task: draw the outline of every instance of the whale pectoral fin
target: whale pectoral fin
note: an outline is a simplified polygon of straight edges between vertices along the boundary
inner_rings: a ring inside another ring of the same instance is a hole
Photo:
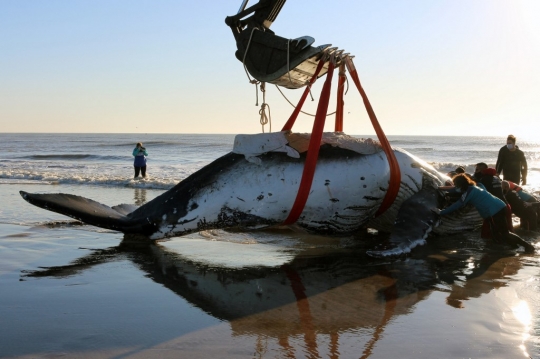
[[[129,218],[122,213],[110,207],[95,201],[79,196],[68,194],[33,194],[22,191],[20,191],[21,196],[28,202],[38,207],[74,218],[81,221],[98,227],[116,230],[123,231],[127,228],[133,227],[129,222]]]
[[[421,190],[403,202],[397,215],[393,230],[389,239],[382,247],[367,251],[367,254],[376,258],[398,256],[409,253],[414,247],[425,244],[429,234],[440,222],[438,215],[431,211],[431,208],[438,207],[440,196],[438,192],[435,188],[429,187]]]

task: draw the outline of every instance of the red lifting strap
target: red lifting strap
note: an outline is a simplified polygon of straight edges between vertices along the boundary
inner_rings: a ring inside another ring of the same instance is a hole
[[[331,60],[328,70],[326,80],[323,87],[318,105],[308,149],[304,166],[301,180],[296,198],[291,210],[287,218],[283,223],[284,225],[295,223],[301,215],[307,201],[311,188],[319,152],[329,102],[332,78],[335,65]]]
[[[310,80],[298,104],[288,120],[282,129],[282,131],[286,131],[291,130],[299,114],[307,96],[309,92],[311,86],[315,81],[323,66],[325,62],[323,56],[320,60],[314,74]]]
[[[397,196],[400,188],[401,176],[400,168],[394,153],[377,119],[373,109],[362,87],[355,67],[351,60],[348,56],[345,61],[348,69],[354,82],[360,93],[370,119],[388,160],[390,168],[390,179],[388,189],[384,198],[380,206],[375,215],[378,216],[385,212],[392,204]]]

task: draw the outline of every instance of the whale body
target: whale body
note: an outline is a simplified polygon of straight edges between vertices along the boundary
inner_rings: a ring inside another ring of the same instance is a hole
[[[77,219],[88,224],[129,234],[143,235],[152,240],[176,237],[203,230],[237,228],[250,230],[278,226],[286,219],[294,202],[301,178],[306,156],[305,151],[296,158],[285,152],[271,151],[257,154],[228,153],[194,173],[160,196],[132,211],[123,206],[110,207],[80,196],[65,194],[32,194],[21,191],[22,197],[31,204]],[[438,188],[448,178],[423,161],[401,149],[393,148],[401,170],[400,190],[392,206],[379,217],[373,218],[384,197],[389,183],[390,169],[385,154],[377,143],[350,137],[339,133],[334,143],[321,145],[316,169],[307,203],[295,226],[311,233],[344,235],[354,233],[367,226],[392,233],[386,245],[369,252],[375,256],[395,255],[408,252],[416,246],[425,243],[426,236],[438,226],[438,217],[429,208],[440,206],[442,198]],[[442,233],[474,228],[480,224],[480,218],[477,214],[459,211],[437,229]],[[353,150],[355,145],[362,145],[362,150]],[[454,220],[459,226],[451,225]]]

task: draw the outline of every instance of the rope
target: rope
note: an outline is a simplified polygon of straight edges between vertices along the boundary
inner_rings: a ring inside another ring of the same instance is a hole
[[[258,94],[257,87],[260,83],[260,81],[251,78],[245,64],[245,60],[252,40],[252,36],[253,36],[255,30],[259,30],[258,29],[254,27],[251,32],[245,52],[242,61],[245,72],[248,79],[249,83],[255,85],[256,101],[255,107],[256,106],[258,106]]]
[[[308,92],[311,87],[307,86],[302,95],[299,101],[297,106],[281,130],[284,131],[291,130],[305,101]],[[326,60],[322,58],[319,61],[314,73],[309,81],[309,84],[313,84],[316,80],[318,75],[322,69]]]
[[[251,32],[246,49],[245,53],[244,54],[242,62],[244,67],[244,69],[248,78],[249,82],[253,84],[256,80],[252,80],[248,73],[247,68],[245,64],[245,60],[249,49],[254,31],[259,29],[254,27]]]
[[[261,105],[261,109],[259,110],[260,118],[260,123],[262,127],[262,131],[264,134],[264,126],[270,122],[270,131],[268,132],[272,132],[271,127],[271,121],[270,108],[268,104],[264,103]],[[268,117],[266,114],[266,108],[268,108]]]
[[[252,39],[255,30],[259,30],[254,27],[251,32],[242,61],[245,72],[250,84],[255,84],[256,102],[256,106],[258,106],[258,86],[260,83],[260,89],[263,95],[263,102],[259,111],[260,119],[260,123],[262,127],[262,131],[264,134],[264,126],[270,122],[270,133],[271,131],[271,116],[270,109],[269,105],[265,101],[265,83],[251,78],[248,71],[246,66],[245,61]],[[268,116],[266,112],[267,107],[268,109]]]
[[[296,109],[296,107],[284,94],[281,90],[278,85],[275,85],[278,90],[285,99],[292,107]],[[300,111],[300,112],[306,115],[313,117],[315,117],[315,115],[310,113],[305,112],[301,110]],[[334,112],[326,114],[325,117],[330,116],[336,113],[336,111],[334,111]],[[311,93],[311,85],[308,84],[309,92],[310,95]]]
[[[264,134],[264,126],[269,123],[270,132],[272,132],[271,125],[271,117],[270,106],[266,103],[265,99],[265,95],[266,91],[265,88],[265,84],[264,82],[260,84],[260,89],[263,95],[263,102],[259,111],[260,119],[260,123],[262,127],[262,131]],[[268,116],[266,113],[266,109],[268,109]]]

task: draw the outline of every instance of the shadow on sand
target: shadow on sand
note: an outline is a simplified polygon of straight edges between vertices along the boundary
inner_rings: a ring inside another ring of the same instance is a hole
[[[414,251],[412,256],[402,260],[386,261],[371,259],[365,255],[365,248],[354,246],[346,248],[312,248],[301,251],[288,264],[271,267],[230,268],[194,262],[160,244],[139,246],[123,243],[115,247],[97,250],[64,266],[48,267],[33,271],[24,271],[21,277],[63,277],[75,275],[97,265],[112,261],[129,259],[150,278],[216,318],[229,322],[235,335],[251,334],[274,338],[285,352],[293,351],[289,338],[303,338],[303,345],[310,356],[319,357],[320,345],[315,336],[326,333],[330,339],[328,351],[337,355],[340,332],[365,329],[371,332],[371,339],[364,344],[360,358],[368,357],[390,321],[395,317],[408,314],[417,303],[426,299],[433,291],[447,292],[447,305],[459,308],[470,298],[475,298],[507,284],[502,279],[517,272],[521,267],[521,261],[514,251],[484,246],[482,242],[476,242],[456,236],[433,241]]]

